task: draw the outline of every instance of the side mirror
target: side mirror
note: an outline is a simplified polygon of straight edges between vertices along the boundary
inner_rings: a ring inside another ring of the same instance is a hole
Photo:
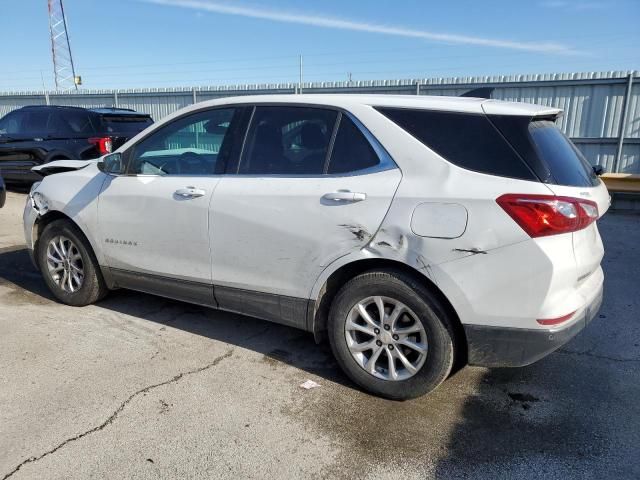
[[[113,153],[103,157],[101,161],[98,163],[98,167],[102,172],[113,175],[120,175],[124,174],[124,167],[121,153]]]
[[[597,176],[601,176],[604,172],[604,169],[602,165],[593,165],[592,167],[594,172]]]

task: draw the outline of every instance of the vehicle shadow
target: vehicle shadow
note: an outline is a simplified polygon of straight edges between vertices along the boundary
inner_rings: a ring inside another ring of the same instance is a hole
[[[178,329],[197,335],[251,350],[264,355],[267,362],[281,362],[334,382],[357,389],[343,374],[334,360],[328,344],[316,344],[311,334],[296,329],[241,315],[211,309],[148,294],[125,290],[111,291],[105,299],[97,303],[97,307]],[[24,247],[0,248],[0,284],[13,288],[12,296],[22,303],[40,303],[57,302],[32,264]]]

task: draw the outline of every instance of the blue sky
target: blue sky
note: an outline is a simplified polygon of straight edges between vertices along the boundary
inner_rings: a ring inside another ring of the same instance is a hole
[[[394,78],[423,78],[452,76],[640,69],[640,0],[438,0],[304,1],[217,0],[64,0],[76,71],[83,78],[84,88],[160,87],[252,83],[296,82],[298,78],[298,55],[303,54],[305,81],[355,80]],[[48,89],[53,86],[46,0],[0,0],[0,39],[3,46],[0,91],[41,89],[43,82]]]

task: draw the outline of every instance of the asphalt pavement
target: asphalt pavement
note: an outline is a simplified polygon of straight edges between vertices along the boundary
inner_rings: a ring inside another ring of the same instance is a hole
[[[10,191],[5,208],[0,209],[0,479],[171,478],[580,478],[640,478],[640,215],[609,213],[598,223],[605,242],[605,298],[599,316],[581,334],[557,352],[531,366],[517,369],[464,368],[429,396],[403,403],[384,400],[361,392],[339,371],[326,345],[316,345],[309,334],[286,327],[135,292],[115,291],[98,304],[80,309],[56,303],[26,256],[20,216],[26,195]],[[308,379],[321,385],[308,391],[299,386]]]

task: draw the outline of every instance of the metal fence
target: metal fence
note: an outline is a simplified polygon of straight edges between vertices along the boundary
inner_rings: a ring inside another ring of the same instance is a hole
[[[265,84],[223,86],[105,90],[87,90],[69,93],[47,92],[43,91],[0,93],[0,116],[20,106],[39,104],[64,105],[87,107],[125,107],[148,113],[157,120],[185,106],[202,101],[230,96],[283,93],[296,93],[301,89],[305,93],[367,93],[457,96],[471,89],[487,86],[494,87],[492,98],[533,103],[561,108],[565,112],[559,123],[561,128],[576,144],[592,164],[600,164],[609,172],[640,173],[640,72],[604,72],[475,77],[307,83]]]

